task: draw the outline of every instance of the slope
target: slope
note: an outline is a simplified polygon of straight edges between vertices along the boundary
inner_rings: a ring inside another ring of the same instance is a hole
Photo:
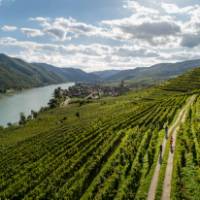
[[[200,68],[197,68],[190,71],[189,72],[182,75],[175,79],[170,80],[166,85],[162,87],[162,89],[170,91],[188,92],[199,90],[200,90]]]
[[[134,83],[144,83],[144,82],[148,83],[152,83],[156,81],[160,81],[167,80],[171,78],[173,78],[182,74],[189,70],[200,66],[200,60],[189,60],[191,61],[187,61],[176,63],[163,63],[154,65],[150,67],[131,69],[133,70],[127,70],[119,71],[118,73],[112,74],[111,75],[104,78],[105,81],[115,81],[128,80]]]
[[[99,79],[94,75],[89,74],[79,69],[67,68],[58,68],[50,65],[44,64],[28,63],[20,59],[14,58],[9,57],[3,54],[0,54],[0,92],[4,92],[8,89],[19,89],[35,87],[51,84],[55,84],[64,82],[73,81],[84,81],[86,82],[95,81]]]
[[[112,98],[106,98],[99,100],[93,100],[80,105],[77,101],[63,108],[48,109],[39,113],[36,119],[28,120],[24,126],[15,126],[1,130],[0,137],[0,199],[64,199],[74,200],[99,199],[146,199],[149,183],[156,163],[159,152],[159,146],[164,136],[163,131],[163,127],[166,122],[172,124],[176,115],[180,108],[184,106],[188,98],[188,93],[175,92],[158,87],[137,92],[132,92],[123,96]],[[193,74],[187,80],[187,84],[193,84]],[[186,83],[185,81],[184,85],[178,85],[181,89]],[[170,86],[170,81],[164,87]],[[171,81],[180,80],[178,78]]]
[[[93,74],[87,73],[82,70],[73,68],[60,68],[44,63],[33,63],[33,65],[50,73],[54,73],[55,74],[61,79],[65,81],[74,81],[91,82],[95,82],[99,80],[100,80],[98,76]]]

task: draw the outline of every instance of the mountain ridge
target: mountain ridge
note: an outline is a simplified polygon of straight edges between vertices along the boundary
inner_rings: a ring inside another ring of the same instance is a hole
[[[4,54],[0,54],[0,92],[5,92],[10,89],[18,90],[28,88],[43,86],[53,84],[57,84],[67,82],[89,82],[96,83],[103,82],[109,83],[118,82],[124,80],[131,84],[140,85],[151,85],[161,81],[165,81],[178,76],[192,69],[196,68],[200,66],[200,59],[186,61],[174,63],[161,63],[153,65],[149,67],[139,67],[134,69],[126,70],[107,70],[88,73],[80,69],[72,68],[60,68],[49,64],[43,63],[29,63],[21,59],[17,58],[13,58],[8,56]]]
[[[65,82],[76,82],[81,81],[90,82],[94,82],[98,80],[97,76],[87,73],[79,69],[67,68],[59,68],[52,65],[41,63],[29,63],[21,59],[17,58],[12,58],[4,54],[0,54],[0,92],[5,92],[10,89],[18,90],[22,89],[43,86],[53,84],[57,84]]]
[[[153,65],[149,67],[138,67],[134,69],[124,70],[119,71],[118,73],[112,74],[103,79],[105,80],[103,81],[119,81],[126,80],[138,83],[146,81],[152,82],[151,81],[167,80],[176,77],[189,70],[200,66],[200,59],[195,59],[197,60],[187,60],[182,62],[170,63],[160,63]],[[103,72],[98,72],[99,74],[102,73],[106,73],[105,72],[101,71]]]

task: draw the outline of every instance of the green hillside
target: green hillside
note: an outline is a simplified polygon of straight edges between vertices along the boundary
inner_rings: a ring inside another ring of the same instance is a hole
[[[197,68],[195,67],[200,66],[200,60],[195,60],[178,63],[173,64],[171,63],[158,64],[147,68],[138,68],[131,70],[110,70],[101,72],[87,73],[79,69],[69,68],[60,68],[44,63],[28,63],[20,59],[14,58],[9,57],[3,54],[0,54],[0,92],[5,92],[10,89],[18,90],[22,89],[48,85],[51,84],[56,84],[66,82],[95,82],[114,83],[118,83],[122,80],[126,80],[127,84],[132,84],[136,87],[154,85],[155,83],[159,83],[182,74],[190,69]]]
[[[178,134],[177,143],[177,149],[175,153],[174,169],[172,186],[172,199],[199,199],[200,189],[199,185],[200,181],[200,125],[199,121],[200,117],[200,98],[199,94],[192,106],[191,104],[189,116],[188,114],[185,124],[182,127]]]
[[[125,80],[130,83],[135,84],[144,84],[151,85],[160,82],[176,77],[194,68],[196,68],[200,66],[200,60],[189,60],[191,61],[187,61],[175,63],[162,63],[158,64],[148,67],[139,67],[135,69],[116,71],[111,71],[99,72],[95,73],[98,74],[104,81],[117,82],[122,81],[120,80]]]
[[[173,124],[179,112],[191,96],[188,92],[183,92],[182,88],[192,85],[193,90],[199,89],[195,81],[199,82],[200,76],[194,77],[196,73],[192,72],[186,74],[187,78],[185,82],[181,82],[182,77],[169,81],[165,86],[153,88],[136,92],[131,92],[122,96],[114,98],[109,97],[99,100],[92,100],[81,105],[78,101],[71,104],[66,107],[51,109],[39,113],[36,119],[28,121],[25,126],[15,126],[5,129],[0,130],[0,199],[61,199],[76,200],[80,199],[84,200],[93,199],[146,199],[149,187],[158,158],[160,149],[160,145],[164,137],[164,126]],[[199,140],[197,136],[199,129],[195,129],[194,136],[195,144],[195,148],[185,145],[186,151],[193,149],[194,154],[188,154],[191,161],[195,158],[195,166],[199,166]],[[181,188],[182,182],[187,183],[192,181],[183,175],[183,179],[172,194],[178,196],[186,188]],[[195,119],[200,112],[199,103],[193,108]],[[173,181],[181,181],[177,177],[178,164],[174,171]],[[198,178],[196,184],[192,185],[187,191],[198,189]],[[199,93],[197,93],[195,102],[199,102],[200,98]],[[171,86],[175,84],[179,86],[176,91]],[[182,154],[177,151],[177,158]],[[196,199],[192,196],[186,199]],[[199,171],[195,171],[199,177]]]
[[[61,68],[55,67],[51,65],[43,63],[31,63],[35,66],[36,66],[41,69],[50,73],[56,74],[59,78],[60,79],[65,81],[68,80],[66,81],[88,82],[95,82],[101,79],[96,75],[90,74],[83,71],[79,69],[71,68]]]
[[[20,59],[14,58],[9,57],[3,54],[0,54],[0,92],[4,92],[9,89],[17,89],[15,90],[26,88],[36,87],[41,86],[66,82],[72,81],[84,81],[88,82],[98,80],[96,76],[95,75],[91,75],[78,69],[66,68],[59,68],[45,64],[28,63]]]
[[[184,74],[176,79],[172,80],[164,86],[164,89],[173,91],[190,92],[194,91],[195,90],[200,90],[200,68],[199,68],[192,70],[185,74]]]

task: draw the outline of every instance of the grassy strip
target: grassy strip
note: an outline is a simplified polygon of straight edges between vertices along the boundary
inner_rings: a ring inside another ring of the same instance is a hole
[[[158,183],[157,188],[156,197],[155,195],[155,200],[160,200],[162,196],[163,188],[163,186],[165,175],[167,164],[168,158],[170,151],[170,142],[168,141],[166,145],[166,149],[164,154],[163,161],[162,165],[160,170]],[[172,124],[174,124],[176,122],[177,118],[178,117],[181,110],[180,108],[179,113],[178,111],[174,119]],[[189,98],[186,100],[186,104],[187,102]]]
[[[152,178],[157,164],[159,153],[159,147],[163,140],[164,135],[164,131],[161,131],[157,134],[159,134],[158,141],[156,146],[156,150],[154,160],[154,162],[149,172],[148,171],[148,162],[147,153],[145,156],[144,161],[144,165],[143,167],[141,180],[139,189],[138,190],[136,195],[136,199],[141,199],[139,200],[145,199],[147,198],[149,187],[151,183]]]

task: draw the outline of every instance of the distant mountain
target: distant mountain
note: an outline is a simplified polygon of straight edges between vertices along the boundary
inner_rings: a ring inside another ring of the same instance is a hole
[[[109,78],[114,76],[119,73],[123,71],[121,70],[107,70],[103,71],[99,71],[93,72],[91,73],[98,76],[102,79],[109,79]]]
[[[200,60],[189,60],[191,61],[187,61],[175,63],[163,63],[154,65],[150,67],[145,67],[128,70],[119,71],[118,73],[116,70],[114,74],[110,73],[109,72],[107,76],[101,76],[104,80],[105,81],[117,82],[123,80],[127,80],[134,83],[142,83],[146,82],[147,83],[151,83],[157,81],[161,81],[176,77],[191,69],[195,68],[200,66]],[[104,72],[99,72],[96,74],[104,74]]]
[[[66,82],[98,82],[102,81],[107,82],[118,82],[122,80],[126,80],[130,83],[140,86],[144,84],[145,85],[149,85],[153,84],[158,81],[167,80],[178,76],[189,70],[200,66],[200,60],[192,60],[183,62],[175,63],[163,63],[144,68],[139,68],[128,70],[114,70],[100,71],[91,73],[87,73],[79,69],[71,68],[60,68],[44,63],[28,63],[20,59],[16,58],[12,58],[3,54],[0,54],[0,92],[4,92],[9,89],[19,89],[35,87]]]
[[[100,80],[98,76],[94,74],[87,73],[82,70],[73,68],[59,68],[48,64],[42,63],[31,63],[35,66],[36,66],[41,69],[48,71],[49,73],[53,73],[60,77],[61,79],[65,81],[86,82],[95,82],[99,80]]]
[[[52,84],[57,84],[59,83],[72,81],[77,82],[77,81],[84,82],[88,82],[97,81],[98,79],[97,75],[89,74],[79,69],[67,68],[59,68],[49,65],[41,63],[28,63],[20,59],[16,58],[12,58],[3,54],[0,54],[0,92],[4,92],[8,89],[14,89],[18,90],[19,89],[35,87],[47,85]]]

